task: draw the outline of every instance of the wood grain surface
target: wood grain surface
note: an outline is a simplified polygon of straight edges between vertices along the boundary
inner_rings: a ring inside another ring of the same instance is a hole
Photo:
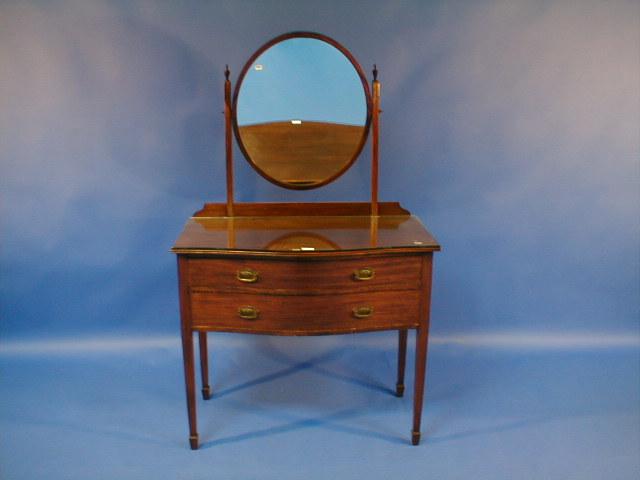
[[[375,257],[364,259],[345,259],[305,262],[277,260],[220,258],[215,260],[199,258],[189,259],[189,284],[191,288],[205,287],[221,292],[250,292],[277,295],[301,295],[352,292],[398,290],[414,290],[421,287],[421,256],[405,257]],[[250,283],[239,280],[237,273],[245,270],[255,271],[258,279]],[[355,273],[363,269],[372,269],[374,278],[366,280],[357,280]]]
[[[351,293],[339,295],[305,295],[289,296],[236,293],[221,294],[194,288],[191,293],[193,328],[234,332],[298,335],[328,334],[402,328],[415,328],[419,322],[419,290],[401,292],[389,291],[372,293]],[[259,312],[258,318],[251,320],[241,319],[237,310],[242,307],[252,307]],[[365,318],[356,318],[352,310],[363,307],[373,308],[371,315]]]

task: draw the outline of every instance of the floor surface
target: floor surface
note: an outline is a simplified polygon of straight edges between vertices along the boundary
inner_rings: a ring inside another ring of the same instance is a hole
[[[204,401],[198,396],[198,414],[201,449],[189,450],[181,353],[177,337],[155,344],[130,342],[111,348],[87,348],[6,349],[0,355],[0,479],[215,479],[348,479],[352,478],[451,479],[640,479],[640,351],[639,347],[514,349],[436,344],[430,346],[422,444],[416,447],[410,445],[413,382],[412,347],[409,351],[405,398],[393,396],[396,362],[395,339],[393,332],[353,336],[300,338],[214,334],[209,335],[213,399]]]

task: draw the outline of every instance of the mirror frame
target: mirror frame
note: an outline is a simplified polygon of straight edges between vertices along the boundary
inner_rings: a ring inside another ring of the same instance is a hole
[[[362,68],[350,51],[338,42],[328,36],[314,32],[296,31],[277,36],[264,44],[250,57],[243,67],[237,80],[233,95],[231,114],[234,133],[239,147],[249,164],[265,179],[281,187],[294,190],[305,190],[317,188],[329,184],[338,178],[350,168],[361,153],[368,138],[372,117],[372,96],[368,81]],[[352,156],[346,164],[334,174],[322,181],[309,185],[297,185],[284,182],[272,177],[255,164],[245,147],[242,141],[237,120],[237,103],[244,78],[257,58],[268,49],[277,44],[293,38],[307,38],[316,39],[327,43],[335,48],[347,58],[356,71],[362,83],[366,102],[366,118],[363,133],[360,141]]]

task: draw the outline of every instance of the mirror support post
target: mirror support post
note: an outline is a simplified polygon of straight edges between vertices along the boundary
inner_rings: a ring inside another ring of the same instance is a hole
[[[225,66],[224,104],[225,126],[226,171],[226,181],[227,191],[226,212],[228,217],[233,217],[233,205],[234,201],[233,188],[234,181],[233,176],[233,155],[232,151],[233,147],[232,143],[231,106],[231,83],[229,79],[230,73],[228,65]]]
[[[376,64],[374,64],[373,74],[372,93],[372,157],[371,180],[371,216],[378,216],[378,174],[379,152],[379,129],[380,97],[380,83],[377,79],[378,72]]]

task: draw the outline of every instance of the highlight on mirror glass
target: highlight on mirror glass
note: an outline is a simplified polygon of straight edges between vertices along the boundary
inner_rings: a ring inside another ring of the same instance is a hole
[[[293,37],[277,42],[262,51],[243,71],[234,98],[234,127],[240,146],[250,163],[268,180],[287,188],[306,189],[323,185],[336,178],[350,166],[362,149],[367,133],[370,113],[368,88],[362,72],[341,50],[326,41],[315,38]]]

